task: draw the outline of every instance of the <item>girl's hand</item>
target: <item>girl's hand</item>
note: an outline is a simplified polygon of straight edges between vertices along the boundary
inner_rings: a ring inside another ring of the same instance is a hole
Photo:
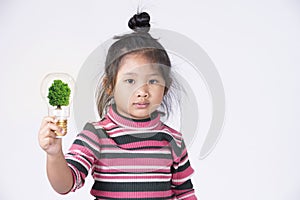
[[[46,116],[48,117],[44,117],[43,121],[42,121],[38,136],[39,144],[42,149],[49,155],[53,156],[58,155],[61,153],[62,153],[62,143],[60,138],[56,138],[56,134],[55,131],[61,132],[63,130],[58,126],[56,125],[56,121],[55,117],[54,117]]]

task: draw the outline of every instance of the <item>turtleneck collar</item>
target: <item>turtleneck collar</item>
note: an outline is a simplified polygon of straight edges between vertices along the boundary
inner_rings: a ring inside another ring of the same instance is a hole
[[[161,124],[160,120],[160,116],[159,112],[156,111],[151,114],[150,118],[142,119],[141,120],[133,119],[123,116],[120,114],[118,112],[115,104],[114,104],[109,107],[109,109],[107,115],[111,120],[120,126],[131,129],[139,129],[150,130],[155,128]]]

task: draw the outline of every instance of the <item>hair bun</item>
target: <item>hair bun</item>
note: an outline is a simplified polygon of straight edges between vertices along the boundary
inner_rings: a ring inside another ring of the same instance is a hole
[[[136,14],[129,20],[128,24],[129,28],[137,32],[148,32],[150,28],[150,16],[147,12],[144,12]]]

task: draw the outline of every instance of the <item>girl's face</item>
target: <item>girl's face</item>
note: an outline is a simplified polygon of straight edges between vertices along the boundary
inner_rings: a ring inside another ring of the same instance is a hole
[[[150,114],[156,110],[160,105],[163,99],[165,87],[165,81],[159,69],[159,66],[156,66],[150,62],[146,58],[141,55],[137,54],[128,54],[123,58],[118,71],[113,95],[116,104],[117,110],[123,116],[135,119],[142,119],[149,118]]]

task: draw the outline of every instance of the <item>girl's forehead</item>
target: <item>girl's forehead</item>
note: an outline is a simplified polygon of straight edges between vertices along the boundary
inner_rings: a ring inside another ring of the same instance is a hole
[[[124,58],[123,58],[119,68],[118,73],[124,74],[125,73],[147,73],[160,72],[159,68],[160,66],[159,64],[155,63],[149,59],[142,55],[136,54],[131,54],[124,56]]]

